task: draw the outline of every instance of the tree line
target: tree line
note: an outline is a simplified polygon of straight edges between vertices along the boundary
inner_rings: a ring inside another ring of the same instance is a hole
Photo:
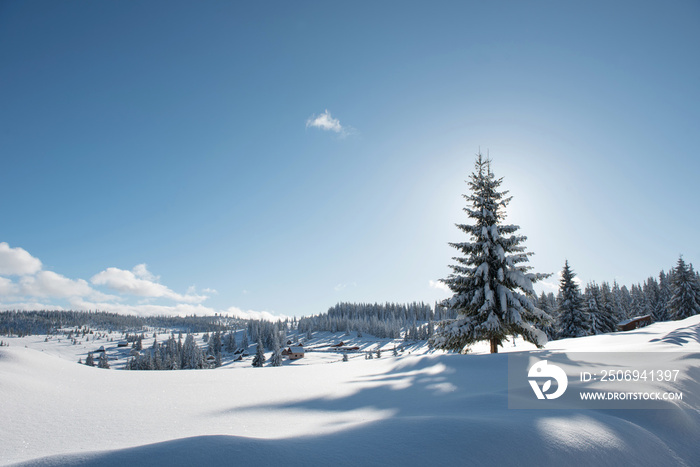
[[[654,321],[680,320],[700,313],[700,277],[691,264],[686,264],[681,255],[676,265],[667,272],[660,271],[658,278],[650,277],[642,284],[633,285],[629,288],[604,282],[599,285],[594,282],[587,284],[582,293],[575,279],[575,274],[566,260],[562,274],[559,292],[556,299],[552,293],[546,295],[542,293],[538,299],[538,307],[554,318],[553,323],[546,327],[545,331],[550,339],[584,336],[616,331],[618,323],[639,316],[650,315]]]
[[[28,335],[49,334],[58,334],[61,329],[86,326],[102,330],[115,331],[140,330],[144,328],[151,328],[174,329],[197,333],[221,331],[236,325],[241,325],[245,321],[237,319],[219,316],[149,316],[149,317],[111,313],[102,311],[46,310],[25,311],[13,310],[0,312],[0,335],[24,337]]]
[[[455,313],[438,304],[433,307],[423,302],[414,302],[406,304],[390,303],[378,304],[342,302],[330,307],[326,313],[299,319],[297,326],[299,332],[304,333],[320,331],[368,334],[381,338],[424,340],[429,338],[432,332],[434,321],[455,317]]]

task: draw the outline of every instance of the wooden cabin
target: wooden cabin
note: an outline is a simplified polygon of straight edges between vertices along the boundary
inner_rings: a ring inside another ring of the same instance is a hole
[[[636,329],[652,324],[653,320],[651,315],[644,315],[631,318],[618,323],[617,327],[619,331],[627,331]]]
[[[285,355],[289,357],[289,360],[296,360],[304,357],[304,348],[301,346],[291,346],[282,351],[282,355]]]

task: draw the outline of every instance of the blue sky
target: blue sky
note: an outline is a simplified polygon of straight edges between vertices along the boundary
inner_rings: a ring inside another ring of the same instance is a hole
[[[434,301],[448,296],[435,282],[447,276],[454,251],[446,243],[464,240],[453,224],[464,221],[462,196],[479,147],[493,158],[493,170],[513,196],[508,221],[520,225],[536,272],[558,272],[567,258],[583,282],[613,280],[630,286],[673,266],[679,255],[700,266],[697,178],[700,174],[700,5],[696,2],[337,2],[95,2],[0,2],[0,197],[0,309],[45,307],[84,308],[147,314],[232,312],[297,316],[320,313],[337,302]],[[554,291],[554,277],[537,289]]]

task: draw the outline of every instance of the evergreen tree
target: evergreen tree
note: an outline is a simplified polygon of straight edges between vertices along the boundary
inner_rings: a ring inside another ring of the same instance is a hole
[[[654,321],[667,321],[670,319],[669,304],[671,297],[671,288],[668,275],[662,270],[659,274],[659,299],[656,307],[654,311]]]
[[[256,354],[253,360],[252,365],[252,366],[257,367],[263,367],[264,362],[266,361],[265,357],[264,352],[262,341],[260,337],[258,337],[257,344]]]
[[[578,285],[574,280],[576,274],[569,268],[568,259],[565,263],[560,282],[560,296],[558,312],[557,311],[558,319],[557,325],[559,338],[580,337],[585,336],[589,334],[590,326],[584,312],[583,302]]]
[[[655,316],[659,306],[660,294],[660,288],[658,283],[653,277],[649,277],[643,286],[643,291],[645,300],[644,309],[644,315],[650,315]]]
[[[700,313],[700,283],[698,283],[697,277],[691,265],[687,265],[680,256],[676,266],[672,271],[670,282],[672,294],[669,303],[669,307],[672,319],[677,320],[683,319]]]
[[[207,353],[211,355],[216,355],[221,353],[223,346],[221,334],[218,330],[209,337],[208,342],[208,346]]]
[[[637,285],[632,285],[630,291],[631,298],[630,313],[633,316],[642,316],[646,314],[645,298],[641,287],[638,283]]]
[[[556,332],[555,321],[556,323],[555,305],[550,300],[550,298],[554,300],[553,294],[550,293],[550,296],[545,295],[543,291],[537,301],[537,307],[547,314],[553,318],[553,319],[543,326],[542,330],[544,331],[547,336],[548,340],[552,340],[556,339]]]
[[[590,324],[590,330],[592,334],[598,334],[616,331],[616,323],[611,313],[609,313],[605,302],[605,298],[599,286],[593,282],[587,285],[584,295],[585,296],[586,310],[588,314],[587,320]]]
[[[193,334],[187,334],[182,350],[181,357],[182,359],[181,368],[186,369],[199,369],[204,368],[204,354],[196,343]]]
[[[634,317],[634,311],[632,307],[632,297],[630,291],[624,284],[619,290],[619,295],[620,313],[619,320],[622,321],[626,319]]]
[[[225,348],[226,352],[233,353],[236,349],[236,340],[234,331],[230,331],[227,335],[226,339],[225,340]]]
[[[505,191],[498,191],[503,179],[496,179],[490,167],[490,161],[478,153],[474,171],[469,180],[470,195],[463,195],[470,205],[464,209],[473,224],[458,224],[459,229],[470,236],[472,241],[449,244],[464,256],[452,258],[459,264],[451,266],[453,273],[444,281],[455,295],[443,302],[443,306],[457,312],[458,318],[440,321],[431,342],[436,348],[461,352],[469,345],[482,340],[489,340],[492,354],[497,352],[500,345],[510,335],[521,334],[524,339],[541,347],[547,342],[546,334],[540,329],[552,318],[534,305],[535,294],[532,283],[549,276],[544,274],[527,273],[531,268],[525,264],[532,253],[526,253],[523,244],[527,237],[514,234],[520,227],[504,224],[505,209],[511,199]]]
[[[617,325],[618,323],[614,308],[615,304],[614,296],[612,290],[607,282],[603,282],[600,288],[600,297],[601,303],[599,304],[601,312],[604,313],[607,324],[608,330],[603,332],[613,332],[617,331]]]
[[[106,354],[106,352],[102,352],[99,359],[98,363],[98,367],[104,369],[109,369],[110,367]]]
[[[613,299],[613,315],[615,319],[618,323],[627,319],[622,303],[622,292],[620,287],[618,283],[614,279],[613,284],[611,291]]]
[[[278,340],[276,340],[274,344],[273,351],[270,362],[270,366],[277,367],[282,365],[282,359],[281,348]]]

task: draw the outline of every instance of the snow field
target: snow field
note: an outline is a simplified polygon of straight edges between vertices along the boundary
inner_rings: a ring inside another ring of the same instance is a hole
[[[365,360],[360,353],[348,362],[338,362],[338,354],[310,351],[305,359],[278,367],[254,368],[241,362],[211,370],[147,371],[104,370],[75,364],[74,355],[68,360],[11,339],[11,347],[0,347],[0,462],[4,465],[23,461],[31,465],[116,465],[154,463],[166,465],[199,465],[211,462],[248,465],[553,465],[700,465],[700,411],[690,403],[700,397],[698,359],[687,359],[687,373],[693,377],[677,383],[685,398],[665,410],[509,410],[507,406],[507,355],[420,354],[419,347],[392,358],[390,342],[383,343],[381,359]],[[636,331],[551,342],[545,351],[667,351],[700,352],[700,316],[682,321],[656,324]],[[318,345],[332,338],[318,335]],[[505,346],[503,350],[523,351],[516,347]]]

